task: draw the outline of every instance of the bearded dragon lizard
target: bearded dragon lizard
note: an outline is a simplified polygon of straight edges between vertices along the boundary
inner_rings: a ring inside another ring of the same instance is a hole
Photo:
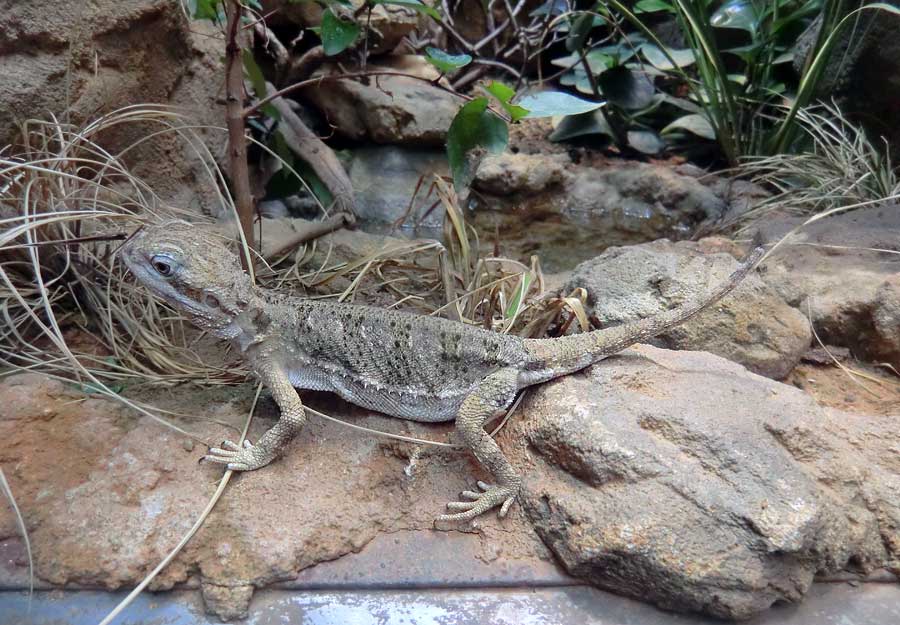
[[[763,250],[757,247],[728,279],[707,295],[651,318],[586,333],[547,339],[528,339],[493,332],[446,319],[358,305],[319,301],[290,296],[256,286],[240,266],[238,259],[224,241],[182,221],[143,228],[122,247],[123,260],[137,279],[203,329],[234,343],[281,409],[279,421],[254,444],[224,441],[220,448],[210,448],[206,459],[240,472],[258,469],[272,462],[307,420],[297,388],[333,392],[352,404],[404,419],[422,422],[454,421],[457,435],[497,483],[478,482],[479,491],[463,491],[462,500],[446,504],[451,513],[439,516],[436,521],[467,521],[499,505],[503,518],[520,490],[521,478],[482,425],[510,405],[519,390],[580,370],[608,356],[678,325],[715,303],[741,281],[760,258]]]

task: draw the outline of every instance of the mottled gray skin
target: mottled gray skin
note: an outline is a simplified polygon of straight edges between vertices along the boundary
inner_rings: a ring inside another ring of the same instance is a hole
[[[459,437],[497,481],[496,486],[478,482],[480,491],[463,491],[464,500],[447,504],[453,513],[439,516],[438,521],[466,521],[498,505],[504,517],[517,494],[522,480],[482,427],[490,417],[508,407],[520,389],[571,373],[686,320],[730,291],[758,260],[761,250],[757,250],[730,279],[706,297],[653,318],[609,329],[554,339],[527,339],[495,333],[449,320],[363,306],[316,301],[286,296],[254,286],[225,241],[181,221],[143,229],[122,247],[123,258],[137,279],[190,318],[194,324],[236,344],[262,382],[269,388],[282,413],[280,419],[254,446],[245,441],[244,448],[228,441],[205,457],[235,470],[254,470],[271,462],[307,420],[296,388],[334,392],[349,402],[399,418],[425,422],[455,421]]]

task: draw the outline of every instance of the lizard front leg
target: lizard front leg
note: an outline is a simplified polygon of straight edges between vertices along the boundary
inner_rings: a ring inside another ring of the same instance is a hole
[[[470,520],[496,506],[501,506],[499,514],[501,518],[505,516],[519,492],[521,479],[495,442],[483,428],[485,422],[494,414],[508,407],[516,395],[518,372],[514,369],[503,369],[486,377],[463,402],[456,419],[456,431],[481,464],[489,471],[497,483],[493,485],[478,482],[478,487],[483,492],[465,491],[460,495],[470,501],[449,502],[447,509],[460,512],[438,516],[436,522]]]
[[[279,366],[268,364],[260,369],[259,376],[261,380],[269,389],[280,410],[280,417],[277,423],[271,428],[253,445],[245,440],[243,448],[230,441],[224,441],[221,448],[211,448],[204,459],[215,463],[226,464],[229,470],[246,471],[258,469],[272,462],[290,440],[300,429],[306,421],[305,412],[300,398],[283,369]]]

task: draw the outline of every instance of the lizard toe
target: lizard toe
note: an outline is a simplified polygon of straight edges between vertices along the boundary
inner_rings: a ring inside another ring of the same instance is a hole
[[[226,465],[226,469],[237,471],[249,471],[257,469],[271,462],[275,456],[245,440],[242,446],[230,441],[225,441],[220,448],[210,448],[204,460],[215,463]]]
[[[465,501],[451,502],[447,504],[447,509],[455,513],[440,515],[435,519],[435,523],[469,521],[495,507],[500,506],[500,518],[506,516],[517,494],[518,488],[514,487],[489,485],[480,481],[477,486],[485,492],[478,493],[474,491],[465,491],[460,495],[473,501]]]

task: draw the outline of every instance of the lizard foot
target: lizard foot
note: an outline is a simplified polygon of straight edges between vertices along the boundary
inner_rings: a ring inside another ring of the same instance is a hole
[[[447,503],[447,509],[454,511],[460,511],[453,514],[441,515],[435,519],[435,523],[453,521],[468,521],[497,506],[501,506],[499,513],[500,518],[505,517],[519,490],[518,486],[498,486],[479,481],[477,485],[482,492],[472,491],[462,491],[461,497],[470,501],[460,501]]]
[[[274,458],[274,454],[269,453],[263,446],[255,446],[245,440],[242,447],[231,441],[227,440],[222,443],[221,447],[210,448],[203,460],[220,464],[225,464],[229,470],[240,471],[248,471],[260,468],[270,463]]]

